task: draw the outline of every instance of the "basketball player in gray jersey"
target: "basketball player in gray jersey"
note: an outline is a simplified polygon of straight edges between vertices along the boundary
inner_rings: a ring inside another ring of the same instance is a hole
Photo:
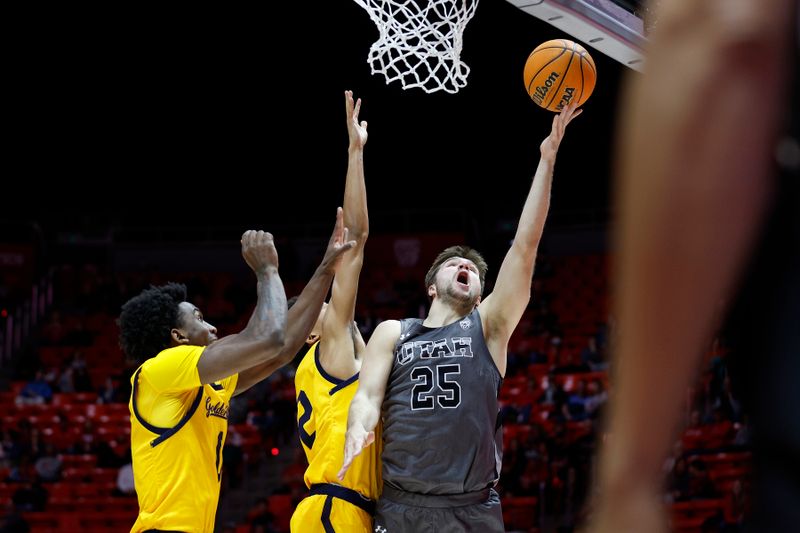
[[[531,279],[548,209],[553,171],[557,151],[568,123],[581,113],[572,104],[553,119],[551,132],[540,146],[541,158],[520,218],[515,238],[500,268],[493,293],[481,300],[487,266],[478,252],[464,245],[447,248],[436,259],[424,279],[431,305],[427,319],[388,320],[379,324],[367,344],[357,392],[350,406],[342,470],[338,475],[341,480],[354,457],[374,441],[374,428],[383,415],[384,450],[382,457],[384,486],[374,519],[376,533],[473,532],[487,533],[504,531],[499,497],[493,488],[500,474],[501,446],[497,397],[505,370],[508,341],[530,300]]]

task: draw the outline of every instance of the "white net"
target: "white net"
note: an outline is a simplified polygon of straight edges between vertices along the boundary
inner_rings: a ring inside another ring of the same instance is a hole
[[[429,93],[443,90],[449,93],[455,93],[466,85],[470,69],[460,58],[463,42],[463,34],[465,27],[474,14],[479,0],[354,0],[367,11],[379,30],[379,37],[370,48],[368,59],[373,74],[384,74],[387,84],[399,80],[403,89],[420,88]]]

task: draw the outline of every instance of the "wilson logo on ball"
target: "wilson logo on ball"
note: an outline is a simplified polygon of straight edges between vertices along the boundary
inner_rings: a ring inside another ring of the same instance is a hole
[[[535,48],[526,61],[523,74],[526,90],[533,101],[539,106],[554,112],[558,112],[571,102],[577,101],[580,106],[589,98],[595,86],[596,80],[596,68],[593,60],[586,49],[572,41],[564,39],[555,39],[541,44]]]

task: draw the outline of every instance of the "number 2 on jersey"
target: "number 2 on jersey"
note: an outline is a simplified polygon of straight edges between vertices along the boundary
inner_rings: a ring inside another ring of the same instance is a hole
[[[298,420],[298,428],[301,441],[309,449],[313,448],[314,440],[315,442],[316,431],[310,434],[307,431],[304,426],[311,418],[313,410],[312,404],[305,392],[301,390],[298,395],[297,402],[303,409],[303,414]]]

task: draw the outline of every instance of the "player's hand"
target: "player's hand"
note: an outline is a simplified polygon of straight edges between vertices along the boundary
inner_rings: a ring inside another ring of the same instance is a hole
[[[346,435],[344,453],[344,459],[343,464],[337,476],[340,481],[343,481],[345,474],[355,457],[359,455],[364,449],[373,443],[375,439],[375,435],[374,431],[367,432],[362,426],[348,428]]]
[[[349,137],[350,148],[363,148],[367,141],[368,136],[367,131],[367,122],[362,120],[359,124],[359,115],[361,104],[360,97],[354,104],[352,91],[345,91],[347,125]]]
[[[338,207],[337,211],[335,227],[330,239],[322,261],[320,267],[324,271],[335,271],[338,266],[340,257],[347,251],[353,248],[356,244],[356,240],[348,240],[348,228],[344,227],[342,207]]]
[[[273,237],[271,233],[258,230],[248,230],[241,237],[242,255],[249,267],[257,274],[264,273],[270,267],[278,268],[278,256]]]
[[[577,102],[573,102],[562,109],[562,111],[554,117],[550,133],[540,146],[541,155],[543,159],[547,159],[554,160],[565,132],[566,127],[571,121],[582,113],[582,109],[577,109]]]

